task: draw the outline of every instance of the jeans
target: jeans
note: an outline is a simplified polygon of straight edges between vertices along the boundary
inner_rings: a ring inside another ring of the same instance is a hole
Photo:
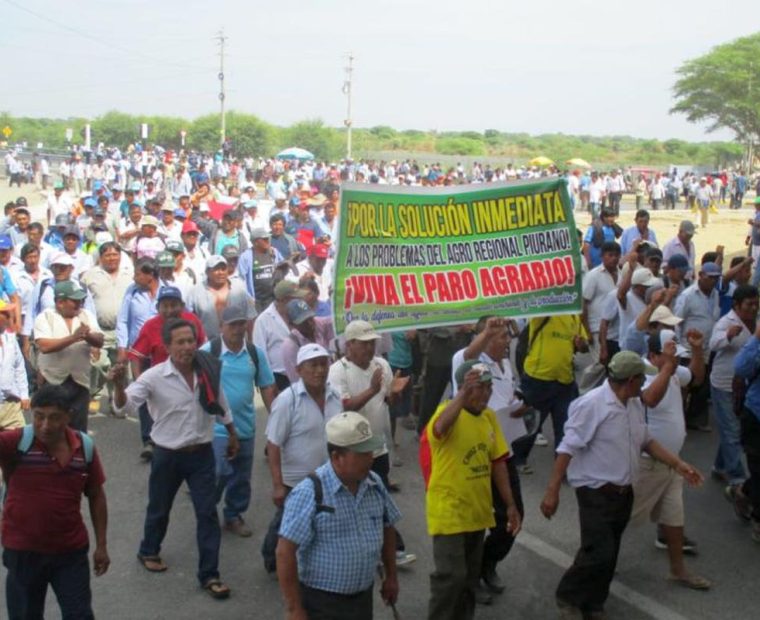
[[[578,389],[576,383],[564,384],[557,381],[548,381],[536,379],[524,373],[520,384],[526,404],[540,411],[541,427],[549,415],[551,415],[554,435],[554,445],[555,449],[560,445],[564,432],[564,425],[567,419],[569,405],[578,395]],[[531,449],[535,439],[535,434],[531,440]]]
[[[497,488],[492,481],[492,493],[495,523],[494,527],[490,529],[489,533],[484,543],[482,565],[484,569],[490,565],[494,566],[508,555],[514,543],[515,537],[506,530],[507,520],[507,512],[506,507]],[[511,489],[514,501],[521,518],[524,516],[524,510],[519,477],[513,457],[507,461]]]
[[[236,457],[232,460],[228,460],[226,453],[228,442],[228,437],[214,436],[213,444],[216,466],[216,500],[217,504],[221,501],[223,494],[225,499],[223,513],[225,523],[229,523],[242,518],[242,514],[246,512],[250,504],[251,492],[251,478],[254,448],[254,438],[239,440],[240,448]]]
[[[210,579],[219,577],[218,566],[221,531],[216,508],[215,493],[216,485],[214,452],[210,443],[199,446],[193,451],[170,450],[156,445],[154,450],[149,481],[149,498],[144,527],[144,536],[139,549],[140,556],[158,556],[168,527],[170,513],[175,496],[183,481],[187,482],[197,522],[196,537],[199,554],[198,579],[202,585]]]
[[[742,483],[745,479],[746,475],[742,460],[742,452],[740,434],[740,422],[733,410],[733,397],[731,392],[719,389],[711,385],[711,394],[716,422],[718,427],[720,441],[713,467],[718,472],[726,474],[729,484],[734,485]]]
[[[688,391],[688,398],[685,413],[686,425],[688,429],[693,429],[703,426],[707,426],[709,422],[709,402],[710,392],[709,377],[711,372],[712,364],[707,362],[705,372],[705,380],[700,384],[696,386],[689,386]],[[689,367],[690,360],[686,358],[681,358],[681,365]]]
[[[48,584],[52,587],[60,607],[63,620],[88,620],[94,618],[91,603],[90,574],[87,548],[78,551],[59,554],[45,554],[7,549],[3,550],[3,564],[7,568],[6,587],[6,601],[9,620],[43,620],[45,600]]]
[[[309,587],[302,583],[300,584],[301,602],[309,620],[373,620],[373,587],[357,593],[348,595],[325,591]]]
[[[147,404],[143,403],[138,409],[139,417],[141,438],[143,445],[145,445],[152,442],[150,435],[153,425],[153,420],[148,411]]]
[[[470,620],[474,617],[475,607],[475,591],[480,578],[483,549],[483,530],[449,535],[433,535],[434,572],[430,575],[430,587],[431,591],[428,612],[428,620]]]
[[[556,590],[556,598],[585,612],[600,611],[609,595],[609,588],[614,576],[622,536],[629,519],[633,502],[633,490],[623,494],[585,487],[575,489],[578,504],[581,535],[581,547],[577,553],[572,566],[565,572]]]
[[[745,408],[741,418],[741,440],[746,454],[749,476],[745,482],[742,489],[744,493],[750,500],[752,507],[752,517],[754,521],[760,522],[760,421],[752,412]]]

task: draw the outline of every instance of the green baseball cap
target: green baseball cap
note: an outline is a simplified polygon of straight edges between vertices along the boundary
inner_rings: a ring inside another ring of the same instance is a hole
[[[646,367],[644,362],[639,355],[632,351],[622,351],[614,355],[608,366],[608,372],[611,378],[620,380],[630,378],[639,375],[645,374]]]
[[[160,268],[175,268],[175,260],[174,255],[170,252],[165,251],[159,253],[156,257],[157,266]]]
[[[67,280],[55,284],[54,291],[54,299],[62,299],[83,300],[86,298],[87,294],[84,288],[78,282]]]
[[[482,383],[492,382],[492,375],[487,365],[479,360],[469,360],[458,366],[455,372],[455,379],[458,385],[460,386],[464,383],[466,374],[473,369],[480,374],[479,381]]]

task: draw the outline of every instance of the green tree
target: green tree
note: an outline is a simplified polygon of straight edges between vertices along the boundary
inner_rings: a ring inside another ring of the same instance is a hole
[[[731,129],[739,140],[747,142],[757,141],[760,137],[760,32],[716,47],[701,57],[687,61],[677,71],[679,77],[674,86],[676,103],[670,112],[684,114],[690,122],[709,122],[708,130]]]
[[[288,147],[299,147],[310,151],[317,159],[332,160],[340,158],[344,147],[342,143],[341,135],[337,130],[325,126],[322,120],[318,119],[300,121],[283,131],[283,137],[286,142],[283,146]]]

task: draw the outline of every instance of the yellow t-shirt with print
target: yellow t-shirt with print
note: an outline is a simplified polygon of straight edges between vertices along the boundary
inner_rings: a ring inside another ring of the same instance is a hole
[[[535,379],[546,381],[555,381],[568,385],[574,381],[573,357],[575,352],[574,343],[574,337],[578,335],[587,339],[588,335],[578,315],[557,315],[551,317],[538,334],[534,337],[535,332],[545,319],[541,317],[531,319],[529,326],[529,342],[533,342],[524,361],[524,370],[526,374]]]
[[[437,439],[433,432],[434,423],[446,406],[446,402],[440,405],[426,426],[425,433],[420,449],[420,458],[424,471],[429,472],[427,479],[426,510],[429,535],[454,534],[481,530],[495,526],[491,488],[491,472],[492,462],[507,455],[510,450],[502,434],[495,412],[487,407],[477,416],[463,409],[454,424],[445,436]]]

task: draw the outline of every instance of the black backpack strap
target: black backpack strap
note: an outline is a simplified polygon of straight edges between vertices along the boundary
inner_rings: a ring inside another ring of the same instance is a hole
[[[255,345],[251,343],[246,342],[247,351],[253,363],[256,368],[256,373],[258,376],[259,364],[259,359],[257,349]]]
[[[211,339],[209,343],[210,344],[210,348],[209,352],[216,358],[219,358],[221,354],[221,337],[217,336],[217,337]]]
[[[323,489],[321,480],[315,472],[312,472],[307,475],[314,487],[314,494],[317,514],[321,512],[334,513],[335,511],[334,507],[328,506],[323,504]]]
[[[542,330],[548,323],[551,318],[550,316],[544,318],[540,324],[538,325],[529,342],[528,349],[528,353],[530,352],[530,348],[532,347],[539,335]],[[527,358],[527,352],[526,355]]]

